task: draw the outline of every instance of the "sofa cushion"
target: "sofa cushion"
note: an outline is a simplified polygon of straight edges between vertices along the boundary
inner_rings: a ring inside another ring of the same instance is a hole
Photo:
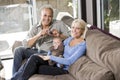
[[[44,75],[36,74],[32,76],[29,80],[76,80],[71,76],[73,75],[67,74],[54,76],[48,75]]]
[[[87,53],[86,55],[93,61],[97,64],[103,67],[109,68],[114,74],[116,79],[117,80],[119,80],[120,78],[120,74],[119,70],[120,72],[120,66],[119,68],[120,64],[120,60],[119,62],[120,54],[120,40],[117,39],[108,35],[97,29],[92,29],[94,30],[88,30],[86,34],[86,41],[87,45],[86,43],[87,47]]]
[[[98,65],[89,59],[88,57],[84,56],[82,57],[75,62],[70,68],[69,70],[70,74],[72,74],[76,79],[77,80],[114,80],[114,76],[112,72],[108,69],[102,67]]]
[[[12,46],[12,52],[14,53],[15,48],[20,46],[24,46],[22,45],[22,41],[15,41],[13,45]]]

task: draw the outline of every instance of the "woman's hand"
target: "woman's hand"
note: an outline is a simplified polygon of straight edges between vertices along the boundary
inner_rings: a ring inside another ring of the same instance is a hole
[[[44,61],[45,59],[45,61],[50,59],[50,56],[45,56],[39,55],[39,57],[41,57]]]

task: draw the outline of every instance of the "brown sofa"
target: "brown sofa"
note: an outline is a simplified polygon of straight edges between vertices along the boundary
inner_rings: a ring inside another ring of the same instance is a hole
[[[36,74],[30,77],[29,80],[120,80],[120,59],[119,61],[120,55],[120,39],[113,36],[108,33],[103,32],[105,31],[100,31],[102,30],[95,28],[97,29],[92,29],[87,31],[86,36],[86,42],[87,46],[86,55],[85,55],[79,59],[73,64],[70,66],[69,70],[69,74],[60,75],[54,76],[48,75],[44,75]]]
[[[31,79],[28,80],[120,80],[120,59],[119,61],[120,55],[120,39],[113,36],[98,29],[91,29],[93,30],[88,30],[86,34],[86,38],[87,48],[86,55],[77,60],[70,68],[69,70],[69,74],[53,76],[48,75],[44,75],[36,74],[29,78]]]

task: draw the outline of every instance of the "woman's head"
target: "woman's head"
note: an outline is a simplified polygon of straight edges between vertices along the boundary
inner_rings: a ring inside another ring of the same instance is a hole
[[[86,22],[84,20],[80,19],[76,19],[72,22],[71,29],[71,36],[74,37],[79,38],[83,36],[86,28]]]

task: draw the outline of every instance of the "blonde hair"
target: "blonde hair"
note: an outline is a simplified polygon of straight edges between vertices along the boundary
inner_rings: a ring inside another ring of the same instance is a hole
[[[61,42],[62,42],[62,38],[60,37],[54,37],[53,40],[57,40],[56,39],[60,41]]]
[[[72,23],[71,27],[72,26],[75,24],[77,24],[80,28],[80,29],[84,31],[84,32],[81,37],[84,38],[85,38],[86,31],[88,30],[87,25],[87,24],[84,20],[80,19],[75,19]]]
[[[81,28],[79,29],[85,30],[86,22],[84,20],[80,19],[75,19],[72,23],[72,27],[75,23],[76,24]]]

